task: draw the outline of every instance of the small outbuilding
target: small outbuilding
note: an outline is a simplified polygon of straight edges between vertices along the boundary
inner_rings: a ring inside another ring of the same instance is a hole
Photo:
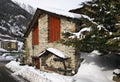
[[[40,61],[41,65],[40,63],[41,67],[40,65],[41,68],[39,69],[47,71],[51,72],[49,71],[54,72],[52,71],[57,72],[63,74],[67,74],[65,73],[69,74],[67,73],[71,74],[72,72],[72,70],[70,68],[70,62],[67,61],[70,61],[70,57],[64,53],[54,48],[49,48],[47,49],[42,53],[39,55],[40,60],[41,62]]]

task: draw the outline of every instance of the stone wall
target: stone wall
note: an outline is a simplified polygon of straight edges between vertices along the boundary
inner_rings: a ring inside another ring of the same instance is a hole
[[[32,44],[32,33],[31,31],[29,35],[26,39],[25,46],[26,54],[25,52],[26,58],[26,63],[31,63],[31,56],[33,55]]]

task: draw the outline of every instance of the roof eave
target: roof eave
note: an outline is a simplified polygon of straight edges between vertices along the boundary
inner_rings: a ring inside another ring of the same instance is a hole
[[[40,11],[37,9],[33,17],[31,22],[30,22],[26,32],[25,32],[24,36],[25,38],[28,37],[29,34],[32,29],[36,23],[36,21],[37,21],[40,14]]]

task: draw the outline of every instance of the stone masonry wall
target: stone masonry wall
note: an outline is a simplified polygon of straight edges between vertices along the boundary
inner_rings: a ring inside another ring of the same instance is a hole
[[[39,24],[39,45],[36,46],[35,44],[34,49],[34,55],[38,56],[36,55],[38,55],[43,51],[48,48],[51,48],[49,47],[55,48],[65,53],[70,56],[72,61],[71,60],[71,65],[72,69],[76,70],[75,69],[75,49],[74,48],[70,46],[71,47],[68,47],[62,44],[54,42],[55,43],[51,42],[53,43],[49,43],[48,38],[48,33],[49,35],[48,31],[49,33],[48,27],[49,29],[48,24],[49,21],[48,20],[48,15],[45,15],[38,20]],[[67,19],[64,18],[61,18],[61,39],[62,37],[62,32],[66,31],[64,30],[75,31],[75,23],[69,19],[65,18]],[[28,40],[29,44],[32,42],[30,42],[31,40],[31,33],[28,38],[30,38]],[[30,47],[30,55],[32,55],[32,51]],[[30,45],[28,45],[30,46],[32,45]]]
[[[32,33],[31,31],[27,39],[26,40],[26,52],[27,58],[26,56],[27,60],[26,63],[31,63],[31,56],[33,55],[32,44]]]

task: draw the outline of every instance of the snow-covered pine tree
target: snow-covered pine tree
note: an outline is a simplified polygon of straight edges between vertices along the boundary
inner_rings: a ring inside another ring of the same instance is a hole
[[[75,34],[76,33],[67,33],[69,32],[64,33],[65,39],[64,38],[61,42],[69,46],[70,45],[74,46],[77,50],[83,51],[87,51],[89,52],[93,50],[98,50],[102,52],[111,53],[119,53],[120,51],[120,0],[93,0],[82,4],[83,6],[83,7],[76,10],[71,10],[72,12],[76,12],[83,15],[83,17],[81,19],[82,23],[80,27],[76,30],[79,32],[83,29],[85,28],[89,28],[92,30],[88,31],[84,31],[80,33],[85,36],[81,38],[67,38],[69,37]]]

